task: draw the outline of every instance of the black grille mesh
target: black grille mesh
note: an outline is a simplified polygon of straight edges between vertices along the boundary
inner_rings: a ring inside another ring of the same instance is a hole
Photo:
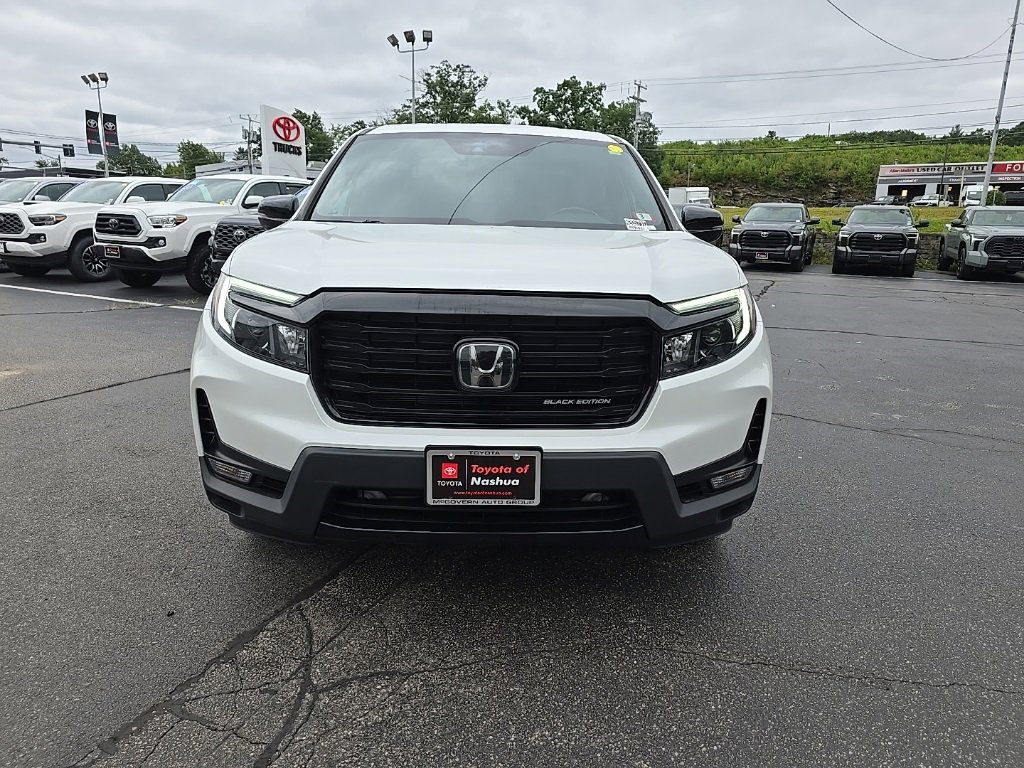
[[[24,230],[24,225],[20,217],[14,213],[0,213],[0,234],[8,234],[12,235],[21,234]]]

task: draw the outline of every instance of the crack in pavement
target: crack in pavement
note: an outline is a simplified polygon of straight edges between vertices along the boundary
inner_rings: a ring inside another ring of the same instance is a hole
[[[729,656],[675,646],[674,645],[635,645],[634,648],[675,653],[684,656],[702,659],[711,662],[742,667],[758,667],[808,676],[850,681],[871,684],[879,683],[914,686],[940,690],[947,690],[951,688],[965,688],[982,692],[1024,697],[1024,690],[996,687],[972,681],[943,681],[939,682],[906,678],[896,678],[868,673],[857,674],[765,660]]]
[[[815,333],[824,333],[874,337],[889,339],[911,340],[961,344],[982,345],[998,347],[1024,348],[1024,343],[998,342],[975,340],[963,340],[883,334],[863,331],[837,330],[767,325],[765,326],[771,331],[780,330]]]
[[[94,388],[65,394],[4,408],[0,408],[0,413],[3,413],[37,405],[50,403],[73,397],[102,391],[118,387],[160,378],[189,372],[190,368],[154,374],[138,378],[108,384]]]
[[[113,312],[148,311],[155,309],[167,308],[163,306],[140,306],[136,307],[120,305],[115,305],[110,307],[99,309],[52,311],[24,312],[0,313],[0,317],[17,317],[36,316],[59,315],[72,315],[96,313]]]
[[[961,431],[930,428],[897,427],[891,428],[870,427],[826,420],[780,411],[774,411],[772,415],[819,424],[860,431],[870,432],[883,435],[915,440],[943,447],[960,448],[966,450],[977,450],[998,453],[1019,453],[1024,452],[1024,442],[1007,438],[1002,438]],[[931,440],[914,432],[927,432],[967,438],[975,438],[993,443],[1002,443],[1021,447],[1002,450],[991,447],[960,445],[950,445],[950,443]]]
[[[754,297],[755,302],[759,301],[777,282],[774,280],[770,280]]]
[[[298,592],[282,606],[253,627],[241,633],[229,642],[223,651],[205,664],[200,671],[180,683],[162,700],[119,728],[110,736],[97,744],[98,754],[90,760],[88,755],[70,768],[89,768],[117,752],[119,744],[154,720],[165,714],[175,715],[173,708],[188,702],[187,698],[181,700],[181,695],[199,682],[217,665],[231,662],[239,652],[263,632],[274,621],[314,595],[339,576],[343,571],[361,561],[367,554],[375,549],[375,545],[360,550],[336,564],[323,575]]]

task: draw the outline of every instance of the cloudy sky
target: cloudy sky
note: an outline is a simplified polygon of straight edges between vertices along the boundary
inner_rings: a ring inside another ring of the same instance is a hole
[[[174,144],[187,138],[230,152],[240,141],[240,113],[257,113],[261,103],[320,112],[329,124],[373,117],[407,98],[410,58],[394,52],[384,38],[407,29],[433,29],[435,43],[416,59],[418,69],[445,59],[468,64],[491,78],[485,97],[527,104],[535,86],[551,87],[569,75],[609,84],[609,97],[623,97],[636,78],[647,84],[647,105],[666,140],[758,136],[773,128],[781,136],[843,130],[908,127],[940,134],[955,122],[969,128],[992,123],[1014,0],[953,1],[921,0],[834,0],[867,27],[913,53],[942,60],[965,56],[1004,36],[977,58],[930,62],[889,48],[846,20],[824,0],[652,0],[634,5],[606,0],[537,0],[499,3],[492,0],[398,0],[373,4],[351,0],[202,0],[47,0],[4,0],[0,24],[0,139],[35,138],[44,133],[77,143],[76,165],[93,164],[85,155],[83,109],[95,107],[95,97],[79,79],[84,72],[107,71],[110,76],[103,109],[118,115],[121,143],[136,143],[165,163],[175,159]],[[1012,65],[1003,123],[1024,121],[1024,38],[1017,38],[1020,61]],[[7,144],[2,154],[14,165],[31,165],[37,156]]]

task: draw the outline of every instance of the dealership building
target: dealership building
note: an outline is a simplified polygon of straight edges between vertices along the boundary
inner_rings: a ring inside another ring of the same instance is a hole
[[[876,186],[876,197],[891,195],[905,198],[908,202],[918,196],[932,194],[944,194],[946,199],[957,203],[962,186],[983,183],[987,162],[953,163],[933,165],[890,165],[880,166]],[[1005,192],[1024,189],[1024,161],[1001,161],[993,163],[991,185]]]

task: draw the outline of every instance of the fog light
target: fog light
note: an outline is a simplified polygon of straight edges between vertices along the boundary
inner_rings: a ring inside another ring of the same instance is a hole
[[[212,470],[218,475],[226,479],[243,484],[247,484],[252,480],[253,476],[252,472],[236,466],[211,457],[206,458]]]
[[[754,469],[754,465],[749,465],[710,478],[710,483],[713,489],[718,490],[744,482],[752,475]]]
[[[166,244],[166,240],[162,238],[161,238],[157,240],[158,247],[164,247]]]
[[[386,494],[380,491],[372,490],[361,490],[356,494],[361,500],[376,501],[382,501],[387,499]]]
[[[46,241],[46,235],[44,234],[40,234],[39,237],[39,241],[37,242],[43,243],[47,242]]]
[[[584,503],[605,503],[609,501],[610,497],[603,493],[592,492],[584,495],[581,500]]]

